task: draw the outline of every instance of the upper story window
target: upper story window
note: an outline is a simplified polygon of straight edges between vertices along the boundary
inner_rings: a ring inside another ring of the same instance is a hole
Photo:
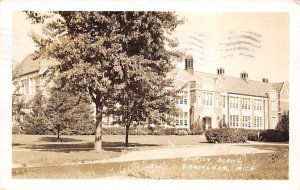
[[[254,110],[262,110],[262,100],[254,100],[253,105],[254,103]]]
[[[188,92],[186,91],[181,91],[180,93],[179,91],[179,96],[177,100],[177,104],[187,105],[188,103]]]
[[[213,104],[213,93],[204,92],[203,95],[203,106],[212,106]]]
[[[221,107],[225,108],[226,102],[226,96],[221,95],[220,98],[220,107]]]
[[[237,97],[229,97],[229,108],[238,108],[239,106],[239,98]]]
[[[246,109],[250,110],[250,99],[248,98],[242,98],[242,109]]]

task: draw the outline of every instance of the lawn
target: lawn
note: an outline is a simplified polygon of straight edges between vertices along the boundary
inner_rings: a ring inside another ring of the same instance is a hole
[[[17,166],[39,166],[60,165],[78,163],[85,163],[93,161],[100,160],[117,156],[128,151],[143,149],[144,150],[146,149],[164,146],[187,145],[195,145],[206,141],[204,136],[182,136],[169,136],[139,135],[134,135],[129,137],[130,147],[125,149],[124,144],[124,140],[125,136],[119,135],[103,135],[103,150],[100,154],[93,151],[93,147],[94,135],[62,136],[61,141],[57,143],[56,136],[46,135],[13,135],[12,142],[13,151],[12,156],[13,164]]]
[[[77,179],[96,178],[104,178],[139,179],[231,179],[258,180],[269,179],[288,180],[288,151],[283,150],[275,153],[251,154],[242,154],[221,156],[197,157],[171,159],[153,160],[135,161],[104,164],[89,164],[69,166],[38,168],[28,168],[13,171],[14,178],[21,179],[56,179],[73,178]]]
[[[205,137],[201,136],[154,136],[148,135],[142,136],[130,136],[129,139],[131,147],[127,148],[123,147],[123,142],[124,136],[103,136],[103,151],[99,153],[93,151],[93,136],[64,136],[60,142],[56,142],[55,136],[13,135],[13,163],[23,167],[13,169],[13,178],[29,179],[44,178],[48,179],[51,178],[59,179],[68,178],[105,178],[109,177],[143,179],[288,179],[288,146],[274,145],[269,145],[245,144],[240,146],[246,146],[275,151],[270,153],[248,154],[242,154],[219,156],[206,156],[168,159],[132,161],[111,163],[89,163],[89,162],[118,156],[129,151],[141,150],[166,147],[176,147],[176,145],[200,145],[205,146]]]

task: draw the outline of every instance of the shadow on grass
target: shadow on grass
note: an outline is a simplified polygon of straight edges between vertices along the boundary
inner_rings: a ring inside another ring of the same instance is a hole
[[[66,152],[64,153],[73,152],[88,151],[92,151],[94,148],[94,143],[83,143],[69,144],[65,144],[61,143],[61,144],[56,143],[54,144],[48,144],[32,145],[31,147],[27,147],[28,149],[45,151],[60,152]],[[102,146],[103,150],[108,151],[119,152],[123,152],[121,151],[136,147],[141,147],[158,146],[160,145],[155,144],[147,144],[133,143],[129,143],[129,147],[125,147],[125,146],[124,142],[104,142],[106,141],[102,142]]]
[[[39,138],[39,141],[46,142],[79,142],[83,141],[83,140],[71,138],[67,138],[61,137],[58,141],[57,137],[43,137]]]
[[[12,143],[13,148],[15,146],[22,146],[26,144],[16,143]]]

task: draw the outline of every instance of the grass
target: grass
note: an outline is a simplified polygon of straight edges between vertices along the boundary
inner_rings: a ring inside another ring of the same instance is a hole
[[[248,146],[261,149],[275,151],[272,153],[250,154],[243,154],[220,156],[199,157],[168,159],[154,160],[134,161],[114,163],[88,163],[94,161],[114,157],[128,151],[150,149],[163,146],[190,145],[200,145],[205,146],[203,136],[129,136],[131,148],[125,148],[122,140],[125,136],[103,136],[103,151],[98,153],[93,151],[93,136],[64,136],[59,143],[54,136],[13,135],[13,163],[24,167],[13,169],[13,178],[46,179],[53,178],[57,179],[72,178],[98,178],[109,177],[153,179],[288,179],[288,146],[274,145],[265,145],[249,144],[240,146]]]
[[[220,156],[200,157],[196,157],[172,159],[155,160],[135,161],[120,163],[98,164],[89,164],[72,166],[54,167],[28,169],[18,170],[14,171],[14,178],[45,179],[43,178],[51,179],[78,178],[82,179],[89,178],[99,178],[116,177],[124,179],[132,178],[137,179],[226,179],[263,180],[270,179],[274,180],[277,179],[284,180],[288,179],[288,150],[283,150],[275,153],[249,154],[244,154]]]
[[[248,154],[244,154],[220,156],[200,157],[193,157],[186,159],[185,158],[179,159],[158,160],[146,161],[139,161],[130,163],[122,168],[122,169],[114,175],[146,179],[225,179],[227,180],[232,179],[255,180],[288,180],[288,151],[284,150],[276,153]]]
[[[161,136],[145,135],[134,135],[129,137],[130,146],[135,148],[125,148],[123,138],[126,138],[121,135],[103,135],[103,150],[100,154],[93,151],[93,147],[94,135],[62,136],[60,142],[57,142],[56,136],[48,135],[13,135],[13,140],[12,145],[13,149],[12,158],[13,164],[20,166],[39,166],[60,165],[76,163],[85,163],[93,161],[105,159],[117,156],[127,151],[144,149],[142,150],[154,148],[158,146],[183,145],[195,145],[205,141],[203,136],[180,136],[165,136],[162,138]]]

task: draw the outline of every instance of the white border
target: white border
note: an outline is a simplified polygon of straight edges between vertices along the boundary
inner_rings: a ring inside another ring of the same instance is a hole
[[[162,188],[173,189],[200,189],[204,188],[215,189],[222,189],[226,188],[235,189],[300,189],[299,173],[300,169],[299,164],[299,132],[299,103],[300,91],[299,89],[300,79],[299,75],[300,71],[299,46],[300,42],[299,38],[300,30],[300,5],[292,1],[277,0],[251,1],[243,1],[239,0],[231,1],[208,1],[184,0],[144,1],[133,0],[97,1],[93,0],[89,1],[70,1],[52,0],[48,1],[44,0],[37,1],[31,0],[23,1],[12,0],[10,1],[0,1],[0,35],[1,33],[0,76],[1,97],[0,108],[1,108],[0,117],[1,124],[0,129],[1,148],[0,155],[0,188],[9,189],[64,189],[68,188],[77,189],[101,189],[105,188],[122,189],[158,189]],[[290,12],[290,65],[289,70],[290,92],[290,149],[289,180],[283,181],[277,181],[265,180],[261,181],[241,180],[194,180],[190,181],[182,180],[178,181],[172,180],[153,181],[151,180],[11,180],[11,173],[11,87],[11,43],[12,39],[9,31],[12,27],[12,17],[11,13],[16,10],[104,10],[144,10],[165,11],[169,10],[185,12]],[[5,39],[4,44],[2,39]]]

